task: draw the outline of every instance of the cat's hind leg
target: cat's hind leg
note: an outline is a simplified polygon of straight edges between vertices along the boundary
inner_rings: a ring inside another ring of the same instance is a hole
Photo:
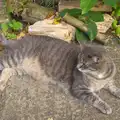
[[[83,86],[77,85],[74,86],[74,83],[71,89],[71,93],[74,94],[72,95],[83,101],[93,106],[102,112],[102,113],[107,114],[111,114],[112,112],[112,110],[108,104],[99,97],[96,93],[92,92],[89,92],[91,91]]]
[[[120,99],[120,88],[116,87],[116,86],[113,81],[112,81],[108,83],[104,88],[111,93],[111,94]]]
[[[8,79],[9,81],[11,77],[17,75],[23,75],[23,71],[21,69],[15,68],[4,68],[1,73],[0,78],[0,91],[3,91],[5,88],[8,81]]]

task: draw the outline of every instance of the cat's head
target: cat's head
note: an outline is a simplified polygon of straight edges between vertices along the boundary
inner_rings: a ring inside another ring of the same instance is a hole
[[[101,78],[101,80],[104,76],[105,72],[107,72],[108,68],[107,70],[107,63],[108,59],[107,61],[108,58],[106,57],[106,53],[104,49],[100,47],[96,46],[90,46],[92,45],[88,46],[84,45],[83,47],[82,45],[82,51],[78,56],[77,69],[81,72],[85,74],[93,76],[97,78]]]

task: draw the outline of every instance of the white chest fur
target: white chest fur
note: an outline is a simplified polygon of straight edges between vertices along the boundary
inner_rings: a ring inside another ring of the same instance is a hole
[[[90,87],[89,87],[91,91],[91,92],[99,91],[100,89],[104,88],[105,85],[107,85],[109,82],[113,81],[113,79],[116,73],[116,67],[115,64],[112,62],[111,66],[110,66],[110,70],[111,72],[110,73],[108,72],[109,73],[108,76],[104,79],[104,74],[99,74],[98,77],[99,78],[98,80],[93,77],[91,77],[89,76],[90,79],[89,80]],[[111,70],[112,70],[112,71]],[[107,73],[106,73],[107,74]],[[103,79],[102,79],[103,78]]]
[[[111,80],[109,79],[101,80],[97,80],[91,79],[90,82],[90,88],[91,92],[95,92],[100,90],[100,89],[104,88],[104,86],[108,84],[108,82],[112,81],[112,78]]]

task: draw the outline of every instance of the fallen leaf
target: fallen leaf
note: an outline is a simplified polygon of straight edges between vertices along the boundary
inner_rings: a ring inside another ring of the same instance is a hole
[[[20,38],[25,36],[25,34],[26,33],[22,32],[18,35],[17,34],[17,39],[21,39]]]
[[[60,24],[61,18],[59,17],[57,18],[55,18],[53,22],[53,24],[56,24],[54,25],[59,24]]]

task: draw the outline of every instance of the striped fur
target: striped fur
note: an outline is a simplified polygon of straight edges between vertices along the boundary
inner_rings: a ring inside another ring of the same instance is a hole
[[[104,88],[110,91],[115,96],[120,98],[120,91],[113,83],[113,78],[116,72],[116,68],[112,60],[102,51],[98,47],[92,46],[88,46],[80,47],[74,44],[70,44],[64,41],[45,36],[25,36],[24,38],[11,44],[6,45],[2,55],[0,57],[0,70],[2,70],[2,72],[0,82],[0,90],[4,90],[5,87],[7,82],[10,75],[25,73],[31,76],[35,79],[39,80],[39,78],[41,74],[45,74],[53,78],[54,80],[62,82],[70,83],[69,85],[71,93],[71,94],[79,99],[81,99],[97,108],[102,112],[106,114],[110,114],[112,111],[110,107],[98,96],[96,92],[103,88]],[[7,75],[3,74],[7,71]]]
[[[0,62],[2,67],[5,68],[18,67],[22,66],[23,68],[25,64],[24,64],[27,59],[28,64],[32,58],[32,60],[38,60],[41,68],[45,70],[45,72],[49,75],[55,76],[55,78],[60,79],[64,79],[64,81],[71,78],[72,71],[77,61],[77,55],[78,55],[80,51],[79,47],[77,47],[74,45],[70,45],[67,43],[63,41],[54,39],[49,37],[41,36],[27,36],[21,40],[17,41],[17,42],[12,44],[8,46],[6,46],[6,48],[3,54],[0,58]]]

